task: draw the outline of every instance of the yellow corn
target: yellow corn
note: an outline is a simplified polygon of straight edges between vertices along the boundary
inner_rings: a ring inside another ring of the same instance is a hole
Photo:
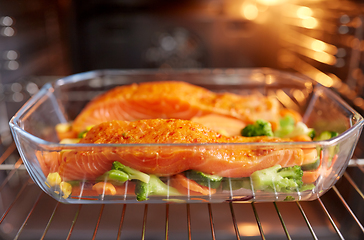
[[[72,185],[66,182],[61,181],[63,182],[60,183],[60,190],[61,190],[63,194],[63,198],[65,199],[69,197],[69,196],[72,192]]]
[[[219,129],[218,132],[219,133],[222,135],[230,137],[228,136],[230,136],[228,132],[224,129]]]
[[[53,187],[60,184],[62,180],[58,172],[53,172],[55,173],[49,173],[47,177],[47,183],[52,187]]]
[[[95,125],[90,125],[89,127],[88,125],[82,135],[82,138],[84,138],[87,134]]]
[[[63,133],[66,132],[70,131],[72,129],[72,125],[69,123],[60,123],[56,125],[56,131],[59,132]]]
[[[62,139],[60,142],[60,144],[72,144],[79,143],[80,139],[78,138],[65,138],[67,139]]]
[[[88,131],[92,129],[95,125],[90,125],[86,127],[87,132]]]
[[[100,182],[93,185],[92,190],[96,191],[98,194],[103,195],[115,195],[116,193],[116,189],[113,184],[106,182]]]

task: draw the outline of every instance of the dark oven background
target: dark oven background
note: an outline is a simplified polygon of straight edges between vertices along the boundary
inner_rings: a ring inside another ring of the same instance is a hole
[[[335,0],[328,5],[324,0],[317,1],[301,0],[294,1],[276,0],[111,0],[74,1],[70,0],[16,0],[10,1],[0,0],[0,27],[1,74],[3,83],[17,81],[23,76],[38,75],[62,75],[98,69],[113,68],[123,69],[136,68],[215,68],[268,67],[309,73],[309,68],[304,69],[302,62],[314,67],[325,73],[332,73],[343,81],[353,78],[358,81],[362,76],[362,63],[361,59],[363,31],[361,26],[363,7],[359,1]],[[329,55],[313,54],[323,51]],[[356,69],[354,76],[349,73]],[[319,77],[312,76],[320,81]]]
[[[75,2],[75,15],[73,29],[74,38],[72,44],[74,48],[73,56],[76,70],[83,71],[98,68],[198,68],[255,67],[266,66],[277,67],[276,57],[277,53],[278,40],[277,31],[279,27],[277,21],[273,26],[259,25],[246,19],[228,15],[226,7],[223,1],[166,1],[160,0],[138,1],[93,1],[86,5]]]

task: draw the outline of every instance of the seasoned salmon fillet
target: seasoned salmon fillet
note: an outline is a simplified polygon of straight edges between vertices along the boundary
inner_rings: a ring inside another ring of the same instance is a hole
[[[273,143],[289,141],[291,140],[270,137],[227,137],[198,123],[187,120],[173,119],[149,119],[134,121],[112,121],[102,123],[92,128],[79,143],[104,144],[110,145],[85,151],[81,150],[66,151],[62,154],[58,172],[64,180],[94,179],[111,169],[112,162],[118,161],[125,165],[149,174],[155,174],[159,176],[170,176],[191,169],[225,177],[246,177],[255,171],[279,164],[283,167],[303,164],[307,162],[311,162],[316,159],[317,152],[315,148],[307,149],[302,149],[298,147],[291,148],[287,146],[281,147]],[[254,144],[244,145],[248,142],[265,142],[273,144],[257,148]],[[124,146],[115,147],[109,144],[125,144]]]
[[[279,120],[279,102],[273,97],[265,97],[261,95],[253,95],[245,96],[229,93],[215,93],[204,88],[180,81],[162,81],[160,82],[147,82],[116,87],[97,97],[89,103],[86,106],[73,122],[73,130],[77,132],[81,132],[89,126],[97,125],[103,122],[115,120],[122,120],[131,121],[145,119],[163,118],[164,119],[183,119],[188,120],[198,117],[213,114],[230,117],[240,120],[245,124],[252,123],[259,119],[270,121],[274,130]]]

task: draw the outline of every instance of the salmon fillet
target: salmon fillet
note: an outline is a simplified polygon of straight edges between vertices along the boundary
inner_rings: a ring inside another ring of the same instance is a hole
[[[100,124],[92,128],[79,143],[106,144],[126,144],[125,147],[109,147],[86,151],[67,151],[63,153],[58,171],[61,177],[66,180],[94,179],[111,169],[112,162],[118,161],[125,165],[149,174],[155,174],[159,176],[170,176],[191,169],[225,177],[246,177],[255,171],[279,164],[283,167],[297,165],[301,165],[306,162],[316,158],[316,149],[302,149],[297,147],[293,148],[286,147],[284,148],[272,145],[264,148],[256,148],[238,143],[257,142],[282,142],[291,140],[269,137],[227,137],[200,124],[188,120],[164,119],[149,119],[136,121],[111,121]],[[191,146],[191,143],[203,143]]]
[[[279,120],[279,103],[275,98],[255,95],[243,96],[230,93],[215,93],[204,88],[184,82],[176,81],[163,81],[159,82],[147,82],[116,87],[97,97],[85,106],[82,112],[77,116],[73,123],[73,131],[80,132],[91,126],[96,125],[107,121],[118,120],[135,121],[133,120],[160,118],[169,119],[184,119],[189,120],[194,117],[204,116],[212,113],[235,118],[240,120],[247,124],[252,123],[259,119],[263,119],[272,123],[273,130],[276,127]]]

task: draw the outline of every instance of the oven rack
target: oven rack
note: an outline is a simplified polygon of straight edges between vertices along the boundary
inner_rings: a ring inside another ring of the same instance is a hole
[[[15,101],[12,85],[2,87],[6,90],[0,99],[0,239],[78,239],[100,239],[104,240],[113,239],[171,239],[175,240],[184,239],[220,239],[224,240],[237,239],[342,239],[356,240],[364,239],[364,138],[360,139],[352,159],[346,171],[333,188],[316,200],[308,202],[246,203],[234,203],[158,204],[90,204],[84,205],[59,203],[42,191],[37,185],[33,183],[23,164],[12,138],[8,126],[8,116],[12,116],[21,105],[46,82],[59,78],[55,77],[36,78],[22,83],[22,93],[25,98],[21,101]]]
[[[316,200],[308,202],[239,203],[231,203],[162,204],[117,204],[97,205],[91,204],[83,205],[59,203],[46,194],[31,181],[13,142],[5,146],[0,144],[0,239],[136,239],[258,239],[364,239],[364,167],[362,159],[353,159],[343,176],[331,190]]]

